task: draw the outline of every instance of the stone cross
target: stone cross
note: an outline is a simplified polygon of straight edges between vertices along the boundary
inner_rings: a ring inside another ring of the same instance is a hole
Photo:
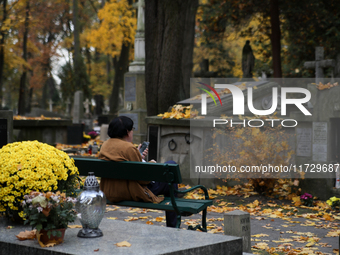
[[[145,38],[144,11],[144,0],[139,0],[138,2],[134,4],[134,6],[137,10],[138,14],[137,19],[137,29],[135,37],[134,52],[134,60],[129,66],[129,72],[139,71],[145,71]]]
[[[89,107],[91,103],[88,98],[84,101],[86,102],[83,102],[84,106],[86,112],[84,113],[89,114],[90,113],[89,108]]]
[[[134,6],[137,10],[138,11],[137,22],[137,30],[142,31],[146,30],[145,29],[144,24],[144,9],[145,5],[144,0],[139,0],[138,2],[134,4]]]
[[[49,111],[52,112],[53,110],[53,103],[52,99],[49,99],[49,103],[48,101],[49,105]]]
[[[335,60],[331,59],[324,60],[324,48],[322,47],[316,47],[315,50],[315,61],[311,61],[307,62],[304,63],[304,67],[307,69],[315,69],[315,78],[316,84],[320,84],[318,83],[323,82],[324,74],[324,68],[331,67],[334,69],[335,66]],[[333,71],[333,76],[334,74],[334,70]]]

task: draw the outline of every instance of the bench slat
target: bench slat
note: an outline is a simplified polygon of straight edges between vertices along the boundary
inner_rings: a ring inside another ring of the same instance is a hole
[[[176,198],[176,203],[180,211],[185,212],[193,213],[194,214],[198,213],[207,207],[213,204],[212,200],[198,200],[180,199]],[[144,202],[128,201],[124,201],[116,203],[112,203],[118,206],[137,207],[150,209],[163,210],[174,211],[174,210],[171,204],[171,200],[170,197],[166,197],[163,199],[165,200],[158,204]]]
[[[163,164],[159,163],[137,162],[128,161],[122,162],[117,162],[109,161],[93,158],[87,158],[73,157],[75,164],[79,171],[79,175],[86,176],[88,175],[88,172],[94,172],[94,175],[98,177],[111,178],[129,180],[152,181],[169,182],[168,178],[160,168],[163,169],[168,168],[170,173],[172,173],[173,183],[182,183],[182,180],[178,164]]]

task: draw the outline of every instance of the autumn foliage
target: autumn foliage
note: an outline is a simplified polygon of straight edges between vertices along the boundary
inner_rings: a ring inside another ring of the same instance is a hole
[[[247,127],[245,128],[232,128],[224,130],[220,129],[214,133],[213,138],[215,142],[213,147],[210,151],[209,156],[213,164],[234,166],[238,169],[237,176],[239,178],[248,178],[253,185],[255,190],[261,194],[264,192],[269,194],[272,193],[275,188],[276,179],[284,177],[282,169],[278,172],[262,172],[258,173],[252,172],[241,172],[240,170],[241,166],[268,166],[269,164],[272,166],[287,166],[290,162],[294,153],[291,149],[288,143],[289,135],[283,131],[280,127],[268,128],[262,128],[264,129]],[[224,137],[228,137],[230,144],[221,146],[219,142]],[[288,174],[287,178],[295,178],[299,176],[289,176]],[[219,177],[226,178],[226,176],[216,176]]]

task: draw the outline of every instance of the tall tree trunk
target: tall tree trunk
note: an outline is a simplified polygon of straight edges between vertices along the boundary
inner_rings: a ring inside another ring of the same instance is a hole
[[[2,108],[2,104],[3,94],[2,90],[3,86],[3,82],[4,78],[3,79],[4,63],[4,59],[5,53],[4,49],[5,45],[5,31],[1,30],[0,36],[1,34],[0,45],[0,111]],[[3,7],[3,17],[2,22],[4,25],[4,22],[7,18],[7,0],[3,0],[2,2],[3,4],[2,9]]]
[[[183,90],[182,56],[183,52],[179,49],[183,49],[184,29],[186,12],[190,1],[174,0],[165,0],[161,1],[155,0],[149,0],[145,2],[145,39],[146,69],[145,74],[146,94],[148,98],[147,103],[147,114],[150,116],[165,112],[171,106],[184,97]]]
[[[119,92],[121,87],[123,87],[124,83],[124,75],[127,71],[129,63],[129,59],[130,43],[126,44],[123,44],[120,55],[119,60],[114,64],[114,68],[115,72],[114,81],[110,98],[110,113],[116,115],[118,115],[119,97]]]
[[[80,53],[80,41],[79,28],[80,30],[79,24],[79,20],[78,16],[79,16],[78,4],[78,0],[73,0],[73,18],[74,34],[74,61],[79,57]]]
[[[180,99],[190,98],[190,78],[192,77],[193,61],[193,52],[194,46],[195,30],[196,14],[198,6],[198,0],[189,0],[189,5],[186,11],[184,25],[185,23],[184,32],[184,36],[182,58],[183,85],[183,90],[184,98]]]
[[[111,95],[109,101],[110,113],[116,115],[118,115],[119,100],[119,96],[120,88],[123,88],[124,84],[124,75],[127,71],[129,63],[129,55],[131,44],[129,43],[127,44],[123,43],[118,62],[117,58],[113,59],[113,67],[115,71],[113,85]],[[107,81],[109,83],[111,83],[111,79],[109,71],[109,67],[107,64],[107,70],[108,74]],[[129,5],[132,5],[132,0],[128,0]],[[104,0],[102,2],[102,7],[105,3],[105,2]]]
[[[92,59],[90,50],[87,46],[86,49],[86,55],[88,68],[87,69],[87,73],[89,77],[91,77],[91,73],[92,69],[91,65]]]
[[[91,98],[91,92],[89,88],[90,83],[85,64],[83,58],[81,54],[80,41],[80,34],[81,28],[79,22],[79,17],[78,0],[73,0],[73,14],[74,36],[74,50],[73,61],[74,69],[73,67],[74,73],[74,79],[75,91],[79,90],[83,91],[84,95],[84,98]],[[84,1],[81,1],[81,4],[84,4]]]
[[[271,38],[272,52],[273,66],[274,74],[274,78],[281,78],[282,76],[281,59],[281,32],[280,28],[279,11],[279,5],[278,0],[270,0],[270,13],[271,31],[271,35],[270,40]]]
[[[76,88],[79,88],[80,80],[79,76],[80,62],[80,36],[79,15],[78,4],[78,0],[73,0],[73,15],[74,35],[74,46],[73,61],[75,76],[75,84]]]
[[[106,60],[106,67],[107,81],[108,87],[111,87],[111,80],[112,78],[110,74],[111,74],[111,58],[113,63],[117,62],[114,60],[117,58],[113,59],[112,59],[110,55],[105,56],[107,57]],[[114,65],[115,67],[115,64]]]
[[[19,97],[18,110],[18,114],[21,115],[25,115],[25,96],[26,84],[27,70],[24,70],[22,76],[21,74],[20,82]],[[27,43],[28,39],[29,19],[29,13],[30,9],[29,0],[27,0],[26,3],[26,12],[24,29],[23,42],[23,58],[26,62],[27,60]]]

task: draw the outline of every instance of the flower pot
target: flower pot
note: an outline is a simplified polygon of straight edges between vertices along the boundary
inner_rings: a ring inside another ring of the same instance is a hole
[[[45,244],[55,242],[58,244],[63,242],[66,229],[67,228],[62,228],[62,229],[44,230],[45,229],[40,230],[39,235],[40,233],[40,240],[37,240]],[[52,231],[60,231],[61,233],[61,237],[55,236],[52,235]],[[51,231],[51,233],[50,237],[47,235],[48,231]]]

